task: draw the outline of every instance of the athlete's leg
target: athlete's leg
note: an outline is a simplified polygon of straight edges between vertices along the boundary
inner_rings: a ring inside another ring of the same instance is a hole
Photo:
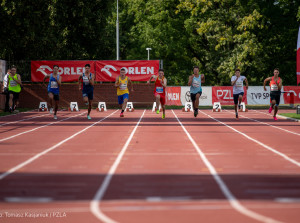
[[[194,103],[194,109],[197,110],[198,110],[199,105],[199,101],[201,94],[199,93],[196,94],[196,99]]]
[[[160,101],[161,98],[159,94],[157,94],[155,95],[156,99],[156,108],[155,108],[157,115],[159,113],[159,109]]]
[[[163,112],[162,118],[164,119],[165,117],[165,96],[164,96],[160,98],[160,101]]]
[[[48,92],[49,103],[50,107],[49,105],[50,109],[54,107],[53,106],[54,102],[53,104],[54,98],[54,94],[52,92]]]
[[[240,107],[243,97],[243,96],[244,95],[240,94],[238,99],[238,103],[239,107]]]
[[[238,107],[239,95],[237,94],[235,94],[233,95],[234,99],[234,107],[237,120],[238,118]]]
[[[128,99],[129,98],[125,98],[122,105],[122,110],[125,110],[127,105]]]
[[[11,92],[9,92],[9,111],[12,111],[13,103],[13,93]]]
[[[88,104],[89,102],[88,107],[88,114],[89,116],[92,108],[92,100],[88,100]]]

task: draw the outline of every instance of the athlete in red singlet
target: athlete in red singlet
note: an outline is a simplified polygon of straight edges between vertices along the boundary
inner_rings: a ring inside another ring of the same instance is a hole
[[[163,110],[163,114],[162,117],[164,120],[165,116],[165,89],[167,85],[167,81],[165,77],[164,76],[164,71],[163,69],[159,69],[159,74],[158,76],[154,75],[151,76],[149,81],[147,82],[148,84],[151,82],[152,78],[155,80],[155,84],[154,95],[156,99],[156,113],[159,114],[159,103],[160,103]]]
[[[265,86],[266,86],[266,82],[270,81],[270,91],[271,104],[269,109],[269,113],[271,113],[275,105],[274,113],[274,117],[273,115],[274,120],[277,120],[276,113],[277,115],[279,104],[280,104],[280,100],[282,84],[282,80],[279,76],[279,70],[280,69],[276,68],[274,70],[274,75],[273,77],[269,77],[264,80],[264,88],[265,92],[267,90]]]

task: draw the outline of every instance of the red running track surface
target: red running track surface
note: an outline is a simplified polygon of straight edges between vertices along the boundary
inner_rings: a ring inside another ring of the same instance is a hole
[[[214,113],[209,110],[202,110],[196,119],[193,114],[176,110],[167,110],[166,119],[162,121],[161,116],[147,110],[136,110],[132,112],[126,112],[124,118],[120,118],[118,110],[109,110],[105,112],[91,112],[92,120],[86,120],[86,110],[78,112],[59,112],[57,121],[48,113],[29,112],[7,117],[0,118],[0,200],[0,222],[124,222],[128,223],[141,222],[244,222],[299,222],[300,216],[300,127],[299,123],[280,118],[276,123],[267,112],[252,110],[246,113],[240,113],[240,120],[236,121],[232,110]]]

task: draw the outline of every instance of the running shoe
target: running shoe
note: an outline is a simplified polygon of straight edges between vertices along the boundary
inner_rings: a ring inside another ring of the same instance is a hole
[[[124,113],[122,111],[120,114],[120,117],[124,117]]]
[[[57,116],[55,115],[54,114],[54,119],[57,120]]]
[[[195,109],[194,112],[194,117],[197,117],[198,113],[198,109]]]
[[[9,111],[11,114],[13,111],[13,110],[10,106]]]
[[[85,105],[89,105],[89,103],[87,102],[85,102]]]
[[[162,119],[165,119],[165,114],[162,114]]]
[[[278,120],[276,116],[273,117],[273,118],[276,122]]]
[[[52,114],[53,112],[53,108],[50,108],[49,113]]]
[[[240,110],[241,109],[241,105],[239,103],[238,105],[238,109]]]
[[[239,120],[238,113],[236,113],[236,120]]]
[[[155,112],[158,114],[159,114],[159,109]]]
[[[87,119],[90,120],[91,120],[91,118],[88,114],[87,116]]]
[[[271,113],[273,109],[272,106],[270,106],[269,111],[269,113]]]

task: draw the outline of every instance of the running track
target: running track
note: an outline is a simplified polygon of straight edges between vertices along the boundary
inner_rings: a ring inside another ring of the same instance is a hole
[[[48,113],[28,112],[0,118],[0,222],[70,222],[74,223],[89,222],[161,223],[192,222],[300,222],[300,123],[280,118],[276,123],[265,111],[250,111],[246,113],[240,113],[240,120],[236,121],[232,110],[214,113],[209,110],[201,110],[198,117],[194,118],[192,113],[185,113],[178,110],[167,110],[166,119],[162,121],[161,116],[146,110],[138,110],[125,114],[125,118],[118,117],[120,111],[92,112],[92,120],[86,120],[86,110],[78,112],[58,112],[59,119],[54,121]]]

